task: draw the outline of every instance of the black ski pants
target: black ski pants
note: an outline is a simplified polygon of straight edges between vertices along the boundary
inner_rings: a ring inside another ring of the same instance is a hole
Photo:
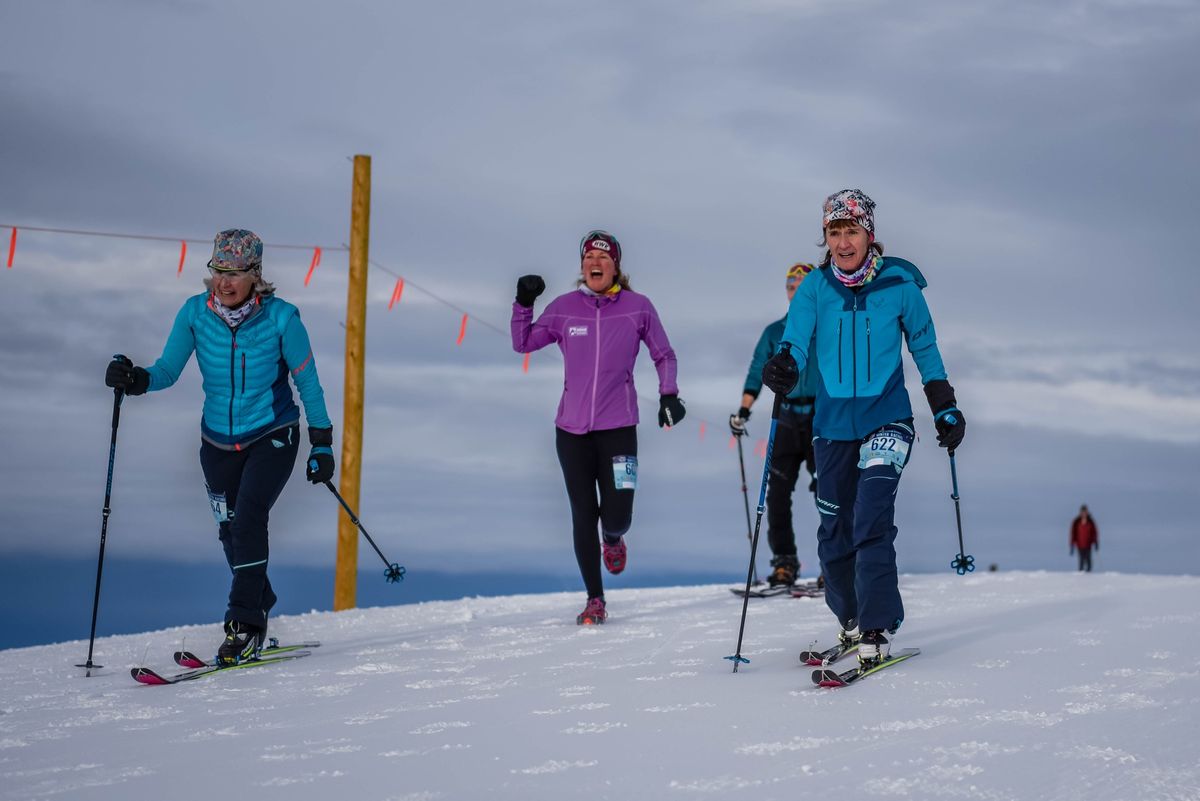
[[[807,465],[810,483],[815,472],[812,438],[812,422],[811,403],[806,414],[795,413],[786,406],[781,410],[776,430],[769,473],[767,498],[768,542],[774,557],[796,557],[797,550],[792,514],[792,497],[803,465]]]
[[[277,599],[267,575],[268,557],[268,526],[269,512],[292,473],[299,448],[299,425],[294,425],[273,432],[239,451],[222,450],[205,441],[201,445],[200,460],[225,556],[233,575],[225,621],[237,621],[265,629],[267,616]]]
[[[603,586],[601,574],[601,551],[597,528],[598,523],[604,536],[611,541],[619,538],[627,532],[631,524],[635,490],[627,478],[621,479],[625,489],[617,489],[615,470],[627,471],[632,458],[632,483],[636,485],[636,464],[637,446],[636,427],[593,431],[580,436],[556,427],[556,447],[563,474],[571,510],[575,556],[589,597],[603,597]]]

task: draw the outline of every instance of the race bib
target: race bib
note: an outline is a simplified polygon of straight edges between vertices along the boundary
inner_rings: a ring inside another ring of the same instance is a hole
[[[224,493],[215,493],[208,489],[208,496],[213,515],[218,525],[227,522],[231,519],[230,511],[227,506],[226,497]]]
[[[637,456],[614,456],[613,461],[614,485],[617,490],[636,490],[637,478]]]
[[[905,432],[894,428],[886,427],[878,431],[861,445],[860,454],[859,469],[867,469],[878,466],[893,465],[897,473],[901,472],[908,459],[911,442]]]

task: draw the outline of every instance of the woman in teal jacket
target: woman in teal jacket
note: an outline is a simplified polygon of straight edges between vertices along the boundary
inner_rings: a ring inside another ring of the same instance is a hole
[[[859,640],[859,662],[869,664],[889,655],[888,633],[894,633],[904,619],[896,568],[894,509],[898,483],[915,438],[912,409],[904,382],[900,346],[905,343],[916,364],[935,420],[940,445],[952,451],[962,442],[965,426],[937,346],[933,323],[922,293],[926,281],[914,264],[886,256],[874,236],[873,200],[857,189],[832,194],[823,206],[823,237],[828,250],[818,272],[803,282],[791,303],[782,342],[791,346],[772,357],[764,368],[764,383],[778,393],[787,394],[796,383],[798,373],[811,357],[817,360],[821,377],[815,403],[814,446],[817,468],[817,503],[820,516],[818,552],[826,582],[826,601],[841,623],[843,642]]]
[[[136,367],[122,356],[110,362],[105,383],[133,395],[165,389],[174,384],[195,350],[204,392],[200,457],[212,509],[233,578],[225,619],[225,639],[218,651],[218,661],[233,663],[256,657],[265,639],[268,614],[277,600],[267,576],[269,512],[292,472],[299,446],[299,411],[288,383],[289,375],[299,391],[307,418],[311,448],[306,477],[315,484],[330,480],[333,473],[332,430],[306,330],[296,307],[275,296],[273,286],[262,279],[262,241],[244,228],[217,233],[205,292],[189,298],[179,310],[161,357],[149,368]]]

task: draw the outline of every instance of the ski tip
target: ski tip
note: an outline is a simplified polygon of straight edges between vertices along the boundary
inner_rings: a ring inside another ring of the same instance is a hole
[[[179,665],[186,668],[198,668],[208,666],[206,662],[191,652],[183,651],[179,652],[175,652],[174,657],[175,662]]]

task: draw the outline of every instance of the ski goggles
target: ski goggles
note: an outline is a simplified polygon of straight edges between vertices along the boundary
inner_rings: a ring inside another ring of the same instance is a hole
[[[595,249],[607,253],[613,260],[619,264],[621,257],[621,247],[615,236],[608,232],[600,229],[589,231],[580,241],[580,258],[582,259],[588,250]]]

